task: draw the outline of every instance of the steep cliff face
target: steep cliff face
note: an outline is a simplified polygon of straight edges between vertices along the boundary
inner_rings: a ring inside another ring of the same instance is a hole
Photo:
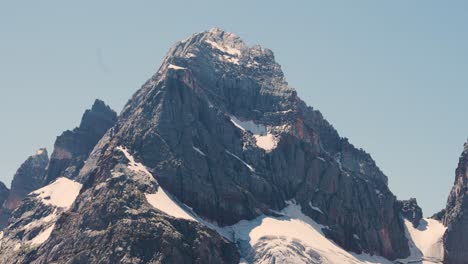
[[[1,206],[0,221],[0,227],[4,227],[13,210],[17,208],[25,197],[31,192],[41,187],[43,177],[49,160],[47,150],[45,149],[39,149],[36,153],[28,158],[20,167],[15,174],[12,181],[10,190]]]
[[[42,181],[49,159],[48,154],[46,149],[39,149],[35,155],[29,157],[20,167],[14,176],[11,185],[11,190],[7,200],[3,206],[11,210],[17,208],[23,198],[25,198],[27,194],[41,187]]]
[[[468,164],[468,143],[465,143],[464,148],[459,160],[458,166],[455,172],[455,178],[454,185],[449,195],[443,219],[443,222],[448,228],[444,236],[445,255],[444,262],[449,264],[468,263],[468,251],[466,250],[468,247],[468,197],[467,193],[468,187],[468,176],[467,172]]]
[[[3,182],[0,182],[0,203],[3,204],[6,200],[8,197],[8,195],[10,191],[5,185]]]
[[[5,185],[3,182],[0,182],[0,203],[2,206],[8,197],[10,191]],[[3,227],[8,220],[9,215],[7,211],[3,208],[2,207],[4,206],[0,207],[0,228],[4,228]]]
[[[101,100],[96,100],[91,109],[86,110],[82,118],[80,125],[72,131],[68,130],[58,137],[57,137],[48,167],[43,182],[44,186],[59,177],[66,177],[72,179],[76,177],[93,148],[106,132],[111,127],[115,124],[117,117],[116,113]]]

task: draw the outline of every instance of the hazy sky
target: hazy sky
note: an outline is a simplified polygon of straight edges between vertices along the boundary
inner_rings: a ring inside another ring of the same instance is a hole
[[[463,144],[468,136],[467,108],[468,90],[468,1],[374,1],[173,1],[169,4],[156,1],[0,1],[0,147],[0,179],[8,184],[19,165],[39,147],[46,146],[50,151],[56,136],[78,125],[83,112],[97,98],[103,99],[119,112],[128,98],[156,71],[164,55],[173,43],[194,33],[217,26],[238,34],[249,44],[260,44],[273,50],[291,85],[308,104],[320,110],[342,135],[349,138],[352,143],[370,153],[388,177],[391,190],[400,198],[416,197],[428,216],[443,207],[454,178],[454,172]]]

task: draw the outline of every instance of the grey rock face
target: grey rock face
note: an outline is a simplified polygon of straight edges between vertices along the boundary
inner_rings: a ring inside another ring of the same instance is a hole
[[[412,223],[416,229],[419,225],[420,221],[423,217],[422,209],[418,206],[417,201],[415,198],[411,198],[408,200],[404,200],[398,201],[400,208],[401,215],[406,219]]]
[[[44,179],[44,185],[53,181],[58,177],[63,176],[72,179],[76,177],[83,165],[89,154],[108,129],[114,125],[117,119],[116,113],[101,100],[96,100],[91,109],[86,111],[83,116],[80,125],[72,131],[65,131],[61,136],[57,137],[48,167]]]
[[[41,187],[44,174],[49,160],[47,150],[45,149],[41,149],[36,152],[36,154],[29,157],[20,167],[15,174],[12,181],[11,188],[7,197],[2,204],[0,216],[0,227],[4,227],[12,211],[17,208],[25,197],[31,192]]]
[[[468,186],[468,176],[467,172],[468,164],[468,143],[465,143],[465,148],[460,157],[456,173],[454,185],[449,195],[443,219],[443,223],[448,227],[446,232],[444,235],[444,245],[445,249],[444,262],[449,264],[468,263],[468,251],[466,250],[468,247],[468,196],[466,195]]]

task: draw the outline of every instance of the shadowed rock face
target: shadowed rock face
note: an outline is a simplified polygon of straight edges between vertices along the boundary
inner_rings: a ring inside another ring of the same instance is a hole
[[[3,203],[8,197],[9,191],[10,191],[5,185],[3,182],[0,182],[0,203],[3,204]]]
[[[14,176],[12,181],[10,193],[6,202],[5,207],[11,210],[17,208],[21,201],[26,195],[42,186],[42,179],[46,168],[49,161],[48,154],[46,149],[39,149],[35,155],[29,157],[20,167]]]
[[[5,185],[3,182],[0,182],[0,204],[2,204],[2,206],[8,197],[10,191]],[[7,221],[8,219],[8,213],[5,213],[5,209],[1,208],[0,209],[0,228],[2,228]]]
[[[444,244],[445,250],[444,263],[454,264],[463,263],[467,263],[468,257],[468,217],[468,198],[467,194],[468,182],[468,176],[467,172],[468,164],[468,143],[465,143],[464,150],[461,154],[456,172],[454,185],[449,195],[443,219],[443,223],[448,227],[444,237]]]
[[[398,201],[398,203],[401,209],[400,210],[402,216],[413,224],[413,225],[416,229],[419,225],[420,221],[423,217],[422,209],[418,206],[417,201],[415,198],[411,198],[408,200],[404,200]]]
[[[47,150],[45,149],[41,149],[36,152],[36,154],[29,157],[20,167],[15,174],[12,181],[11,188],[7,196],[2,205],[0,216],[0,227],[3,227],[6,223],[12,211],[18,207],[26,196],[31,192],[41,187],[44,174],[49,160]]]
[[[63,176],[72,179],[78,174],[89,154],[108,129],[114,125],[117,119],[116,113],[102,101],[96,100],[91,109],[86,111],[83,116],[81,121],[80,126],[71,131],[65,131],[61,136],[57,137],[54,148],[47,171],[44,177],[44,185],[53,181],[58,177]]]

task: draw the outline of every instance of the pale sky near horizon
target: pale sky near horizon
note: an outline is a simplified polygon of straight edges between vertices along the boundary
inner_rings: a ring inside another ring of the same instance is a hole
[[[119,112],[130,97],[158,68],[164,55],[173,43],[190,35],[216,26],[237,34],[249,44],[259,44],[274,50],[277,61],[281,64],[289,83],[308,104],[321,111],[337,130],[352,143],[370,153],[389,179],[389,187],[400,200],[415,196],[427,216],[443,208],[454,179],[454,172],[464,143],[468,137],[467,109],[468,81],[468,2],[464,1],[322,1],[169,1],[165,3],[158,1],[0,1],[0,120],[1,126],[0,179],[8,185],[20,164],[40,147],[45,146],[51,151],[56,136],[78,125],[83,112],[99,97]]]

